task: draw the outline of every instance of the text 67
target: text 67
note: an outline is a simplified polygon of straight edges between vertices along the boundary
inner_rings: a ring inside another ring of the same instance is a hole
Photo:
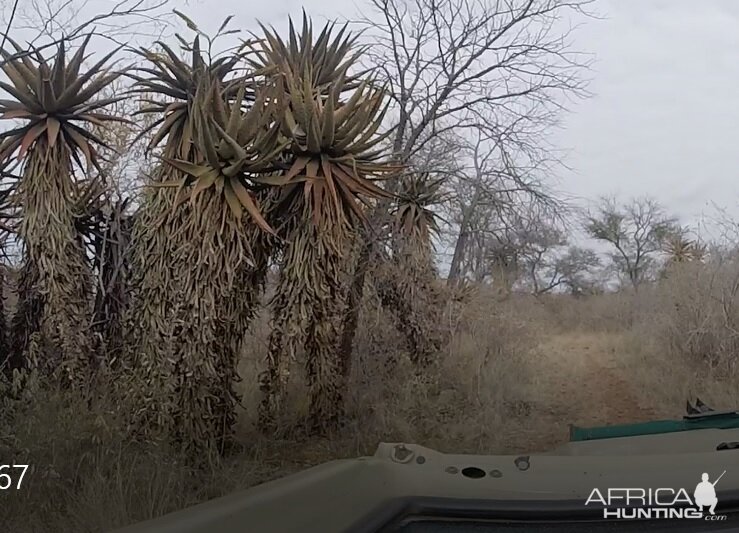
[[[6,465],[0,465],[0,490],[14,489],[19,490],[29,465]]]

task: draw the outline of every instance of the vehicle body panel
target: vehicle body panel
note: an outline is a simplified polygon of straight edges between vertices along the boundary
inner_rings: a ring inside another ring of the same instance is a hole
[[[412,444],[380,443],[375,455],[356,459],[331,461],[302,472],[123,529],[117,533],[199,533],[203,532],[238,533],[252,532],[303,533],[313,531],[328,533],[378,531],[394,516],[435,501],[454,506],[454,502],[502,516],[532,517],[567,511],[586,516],[585,501],[595,487],[604,490],[614,487],[686,487],[691,491],[704,471],[714,476],[726,471],[717,490],[721,502],[739,501],[739,449],[716,450],[721,443],[739,441],[739,429],[702,429],[692,431],[570,442],[550,452],[527,455],[472,455],[446,454]]]

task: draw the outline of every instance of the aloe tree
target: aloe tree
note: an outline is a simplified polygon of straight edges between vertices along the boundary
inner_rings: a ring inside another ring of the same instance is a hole
[[[683,263],[702,260],[706,254],[706,248],[698,240],[690,239],[681,231],[676,231],[675,234],[667,238],[664,246],[664,250],[667,255],[667,259],[669,264]]]
[[[381,268],[376,271],[378,292],[385,307],[395,314],[399,330],[405,336],[412,361],[421,367],[427,366],[441,347],[442,341],[439,328],[442,290],[434,263],[433,237],[439,233],[438,216],[432,208],[443,201],[442,185],[444,179],[432,179],[428,173],[406,175],[399,183],[399,190],[394,207],[391,211],[393,236],[392,243],[392,255],[389,261],[384,261]]]
[[[162,163],[156,171],[134,225],[131,267],[134,278],[130,315],[134,333],[130,363],[135,380],[129,386],[137,404],[141,406],[133,423],[146,432],[163,431],[187,450],[202,452],[223,452],[231,434],[238,397],[233,388],[241,341],[253,313],[256,288],[244,283],[253,280],[252,265],[261,263],[259,232],[274,233],[263,217],[255,178],[271,169],[273,161],[282,150],[277,126],[270,114],[272,99],[247,79],[233,77],[235,65],[243,58],[238,53],[210,61],[202,51],[197,37],[190,47],[191,61],[185,61],[161,42],[162,55],[141,51],[150,64],[140,70],[147,76],[137,77],[139,89],[151,105],[142,111],[161,115],[150,145],[152,149],[165,142],[160,150]]]
[[[388,195],[372,181],[391,170],[378,146],[389,133],[377,135],[385,112],[384,91],[368,80],[360,81],[349,73],[357,58],[353,37],[345,35],[344,27],[332,38],[333,24],[326,25],[314,43],[310,22],[304,16],[302,32],[298,35],[291,23],[287,43],[267,28],[259,51],[260,65],[271,72],[271,81],[277,90],[277,105],[282,135],[290,142],[283,156],[286,170],[269,181],[282,188],[276,209],[283,222],[282,235],[286,241],[280,263],[280,278],[271,305],[273,316],[266,373],[262,375],[261,385],[264,396],[261,408],[261,423],[265,428],[273,424],[282,402],[288,361],[303,344],[310,399],[309,424],[312,430],[323,431],[337,425],[342,409],[342,387],[341,364],[337,356],[338,330],[344,297],[343,270],[353,231],[365,218],[363,203]]]
[[[75,224],[75,207],[80,175],[99,168],[96,146],[105,146],[104,140],[90,131],[89,125],[104,126],[112,121],[125,120],[105,112],[106,108],[123,97],[99,98],[100,92],[122,74],[104,67],[117,51],[110,52],[83,72],[82,68],[90,36],[87,36],[71,58],[67,58],[65,41],[60,41],[53,59],[45,58],[39,50],[25,50],[8,38],[16,53],[2,50],[2,68],[9,82],[0,82],[0,86],[11,99],[0,100],[0,118],[21,120],[23,124],[0,134],[0,162],[7,167],[15,156],[22,164],[12,190],[13,201],[20,210],[21,216],[18,232],[23,241],[24,253],[20,276],[19,304],[13,322],[13,350],[17,351],[14,361],[19,365],[31,339],[43,349],[41,366],[51,371],[58,372],[74,384],[80,385],[84,379],[91,354],[89,329],[90,313],[91,272]]]

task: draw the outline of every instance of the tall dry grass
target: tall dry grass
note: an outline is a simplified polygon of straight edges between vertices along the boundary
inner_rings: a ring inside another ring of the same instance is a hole
[[[333,459],[372,453],[380,441],[414,442],[448,452],[500,453],[547,448],[563,437],[572,413],[567,398],[558,398],[559,386],[577,372],[563,356],[561,367],[540,366],[543,349],[568,346],[567,339],[597,338],[593,345],[614,355],[619,371],[658,416],[681,416],[686,398],[697,396],[718,408],[738,408],[737,350],[739,341],[739,259],[729,256],[674,268],[658,283],[632,291],[578,298],[553,294],[540,299],[518,294],[502,299],[492,291],[478,287],[467,300],[448,302],[440,328],[447,342],[433,369],[420,376],[408,359],[403,339],[377,300],[370,296],[362,311],[343,427],[330,438],[310,438],[300,427],[308,408],[300,363],[293,361],[287,408],[280,422],[282,430],[276,438],[263,438],[255,428],[259,395],[256,381],[267,351],[268,316],[257,319],[246,339],[240,368],[243,399],[238,428],[239,450],[207,471],[192,469],[184,459],[155,443],[130,443],[116,412],[120,402],[105,390],[92,405],[66,391],[37,387],[20,398],[3,390],[0,408],[0,463],[32,464],[21,491],[0,491],[0,523],[13,532],[103,531],[153,517]]]
[[[257,377],[266,353],[267,317],[260,317],[246,340],[241,366],[243,401],[238,433],[241,449],[207,471],[191,469],[187,462],[159,444],[130,443],[117,413],[121,405],[111,392],[103,392],[92,404],[68,391],[29,388],[21,399],[5,391],[0,420],[0,464],[32,464],[20,491],[0,491],[0,520],[6,531],[25,532],[105,531],[133,522],[150,518],[329,460],[373,453],[379,441],[411,441],[446,451],[501,453],[510,445],[507,439],[527,412],[525,399],[532,376],[524,361],[535,336],[531,324],[512,302],[498,302],[481,290],[466,303],[449,303],[441,329],[449,342],[432,370],[421,377],[410,363],[391,319],[374,300],[363,309],[343,428],[329,439],[308,438],[301,428],[302,417],[307,411],[300,365],[294,364],[287,412],[281,421],[283,430],[277,438],[264,438],[255,429],[258,400]]]
[[[739,255],[715,253],[708,261],[678,264],[669,266],[657,282],[641,286],[638,291],[629,290],[580,298],[554,295],[539,300],[539,320],[549,326],[550,333],[570,331],[600,333],[608,337],[622,372],[636,389],[642,392],[654,410],[664,416],[682,416],[686,400],[698,397],[719,409],[739,409],[739,377],[737,363],[739,359]]]
[[[705,263],[687,263],[672,267],[661,281],[634,298],[632,326],[624,337],[624,353],[630,356],[625,360],[640,372],[634,372],[634,380],[650,390],[658,404],[684,406],[686,398],[698,397],[719,409],[739,409],[739,378],[737,363],[739,359],[739,256],[717,254]]]

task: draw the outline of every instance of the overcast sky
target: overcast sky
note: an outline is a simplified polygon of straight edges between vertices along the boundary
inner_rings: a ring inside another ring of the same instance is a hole
[[[597,0],[592,7],[603,19],[586,21],[575,34],[575,47],[594,56],[590,99],[576,103],[553,138],[557,147],[569,151],[566,160],[571,170],[560,172],[558,187],[584,203],[611,192],[623,197],[651,194],[685,222],[696,223],[701,213],[711,213],[711,202],[724,206],[739,218],[738,177],[739,104],[734,101],[739,81],[739,61],[735,60],[739,42],[739,1],[727,0]],[[226,16],[235,15],[231,26],[255,30],[257,20],[281,27],[289,14],[299,18],[301,7],[316,19],[349,17],[363,6],[363,0],[348,2],[333,0],[176,0],[171,2],[193,17],[207,31],[214,31]],[[88,0],[90,12],[113,2],[109,0]],[[19,0],[28,10],[34,0]]]
[[[739,105],[736,100],[739,70],[736,52],[739,46],[739,3],[732,0],[615,0],[598,2],[598,9],[608,18],[587,24],[577,35],[581,49],[594,52],[596,60],[591,88],[595,94],[592,98],[579,104],[565,120],[565,129],[556,137],[561,146],[571,150],[568,161],[574,170],[563,175],[562,185],[570,192],[588,198],[611,192],[623,195],[652,194],[686,221],[695,219],[703,212],[710,212],[712,201],[729,208],[737,215],[739,184],[739,152],[735,146],[739,136]]]

